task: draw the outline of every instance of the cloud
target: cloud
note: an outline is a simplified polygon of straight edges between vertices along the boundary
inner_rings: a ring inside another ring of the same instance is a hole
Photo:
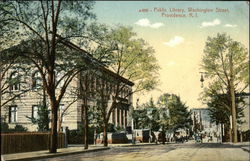
[[[142,19],[138,20],[135,24],[143,27],[147,27],[150,26],[150,21],[147,19]]]
[[[152,24],[147,18],[142,19],[138,20],[135,24],[139,26],[145,27],[158,28],[164,25],[164,24],[159,22],[155,23]]]
[[[225,24],[224,27],[231,27],[232,28],[237,27],[237,25],[227,24]]]
[[[167,66],[173,66],[177,65],[176,62],[172,61],[171,61],[167,63]]]
[[[184,38],[179,36],[175,36],[174,38],[170,39],[170,41],[163,43],[168,46],[173,47],[180,44],[184,42]]]
[[[214,19],[213,21],[207,22],[206,21],[202,22],[201,27],[200,25],[201,28],[206,27],[216,26],[221,24],[221,21],[218,19]]]

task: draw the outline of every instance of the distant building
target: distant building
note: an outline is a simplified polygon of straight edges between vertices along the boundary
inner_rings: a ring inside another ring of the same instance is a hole
[[[244,123],[241,125],[239,126],[238,124],[238,129],[241,131],[246,132],[244,131],[249,131],[250,129],[250,120],[249,116],[250,110],[249,111],[250,107],[250,93],[239,93],[241,94],[236,94],[236,97],[243,97],[246,105],[245,106],[243,112],[244,112],[244,116],[242,120],[243,120]]]
[[[236,97],[243,97],[245,102],[245,106],[243,111],[244,113],[244,117],[242,118],[243,124],[241,125],[237,125],[237,128],[239,132],[238,139],[240,141],[250,141],[250,93],[239,93],[241,94],[236,94]]]
[[[209,115],[209,111],[208,108],[193,108],[195,109],[191,109],[191,117],[193,122],[192,131],[195,133],[199,133],[203,134],[203,142],[210,142],[208,141],[216,142],[220,141],[221,137],[221,124],[217,125],[211,121],[211,119]]]

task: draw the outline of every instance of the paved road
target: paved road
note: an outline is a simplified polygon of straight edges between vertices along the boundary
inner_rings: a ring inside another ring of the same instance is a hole
[[[249,153],[244,151],[239,147],[231,145],[219,144],[213,143],[207,144],[209,143],[199,144],[190,144],[186,143],[184,144],[174,144],[160,145],[144,146],[122,147],[113,147],[109,150],[98,152],[87,153],[61,157],[48,159],[38,160],[41,161],[249,161],[250,157]]]

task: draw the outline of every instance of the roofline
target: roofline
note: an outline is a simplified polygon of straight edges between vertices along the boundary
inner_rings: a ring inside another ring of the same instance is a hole
[[[234,94],[237,96],[235,97],[246,96],[250,96],[250,93],[248,92],[249,93],[245,92],[240,92],[242,93],[238,93]]]
[[[191,108],[193,109],[189,109],[192,110],[208,110],[208,108]]]
[[[123,82],[129,84],[127,85],[133,86],[134,84],[133,82],[121,76],[107,68],[106,67],[106,66],[97,59],[93,57],[90,53],[83,49],[71,42],[66,40],[62,40],[66,42],[66,43],[61,42],[66,45],[67,45],[67,46],[80,51],[84,53],[87,57],[87,59],[93,62],[98,64],[98,65],[101,69],[102,70],[105,72],[106,72],[119,79]],[[55,35],[57,36],[61,38],[63,38],[59,35]]]
[[[108,69],[104,67],[101,67],[101,71],[102,69],[105,73],[106,72],[111,75],[117,78],[118,79],[119,79],[123,82],[131,86],[135,85],[134,84],[133,82],[119,75]]]

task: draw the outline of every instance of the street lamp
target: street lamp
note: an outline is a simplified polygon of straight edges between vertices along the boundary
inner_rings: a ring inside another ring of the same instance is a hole
[[[204,79],[203,75],[204,73],[205,72],[200,72],[201,74],[200,83],[201,81],[201,88],[203,88],[204,84],[203,85]]]
[[[131,126],[132,134],[132,144],[136,144],[136,136],[134,128],[135,130],[136,128],[136,123],[133,118],[132,116],[132,128]],[[136,102],[136,106],[135,106],[137,110],[139,106],[139,98],[137,98]]]

